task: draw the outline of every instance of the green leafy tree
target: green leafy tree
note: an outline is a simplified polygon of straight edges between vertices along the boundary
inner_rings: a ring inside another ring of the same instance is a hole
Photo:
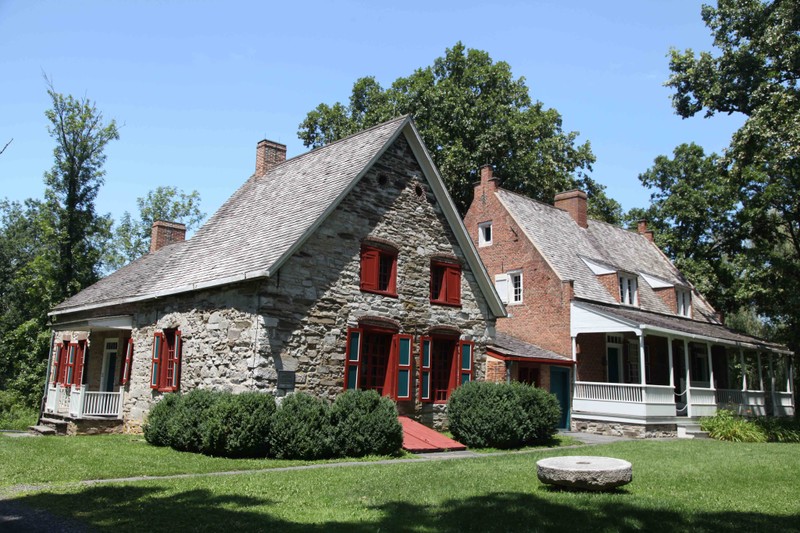
[[[719,0],[717,7],[703,6],[702,18],[712,32],[717,53],[672,50],[670,64],[672,74],[666,84],[674,90],[673,103],[677,113],[684,118],[703,112],[707,118],[719,113],[742,113],[746,118],[744,125],[734,134],[727,155],[730,171],[730,187],[738,193],[736,223],[747,264],[741,273],[762,313],[795,349],[800,348],[800,199],[797,193],[800,187],[800,94],[797,83],[800,78],[800,3],[793,0]]]
[[[646,210],[632,210],[625,216],[632,225],[638,219],[646,219],[653,230],[656,243],[717,310],[729,313],[740,307],[738,269],[742,267],[734,262],[741,243],[735,238],[734,223],[738,198],[731,184],[728,169],[717,154],[705,155],[703,148],[691,142],[676,147],[671,158],[662,155],[656,158],[652,167],[638,176],[643,186],[651,190],[650,205]]]
[[[199,227],[206,215],[200,209],[200,194],[195,190],[188,194],[174,187],[161,186],[150,192],[144,197],[137,198],[137,203],[139,210],[139,218],[134,218],[127,210],[123,215],[120,221],[114,230],[114,244],[106,260],[106,266],[111,269],[116,269],[146,254],[149,249],[152,225],[154,221],[159,220],[184,223],[188,233]]]
[[[430,66],[418,69],[409,76],[399,78],[386,90],[372,77],[359,78],[354,84],[349,104],[321,104],[308,113],[297,134],[306,146],[315,147],[323,145],[402,114],[412,114],[423,138],[461,214],[469,207],[480,167],[488,163],[493,165],[505,188],[550,203],[558,192],[578,187],[588,191],[592,216],[616,223],[621,215],[620,205],[606,196],[602,186],[588,176],[595,159],[588,142],[579,145],[575,142],[579,133],[563,131],[560,113],[531,98],[524,78],[514,78],[507,62],[494,62],[486,52],[465,47],[460,41]]]
[[[52,210],[55,218],[55,237],[57,241],[56,269],[55,278],[58,298],[68,297],[99,279],[100,260],[110,235],[111,219],[109,215],[101,216],[96,213],[94,203],[98,191],[104,180],[105,146],[111,141],[119,138],[115,121],[105,124],[101,113],[88,98],[77,99],[59,94],[50,83],[48,92],[53,106],[45,114],[50,123],[47,131],[56,142],[53,153],[55,161],[51,170],[45,173],[45,197],[48,208]]]

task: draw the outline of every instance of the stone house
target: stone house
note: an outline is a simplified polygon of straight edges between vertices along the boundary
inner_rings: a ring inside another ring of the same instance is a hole
[[[786,347],[726,329],[715,311],[657,247],[643,220],[637,233],[587,218],[587,194],[577,190],[556,195],[554,207],[502,189],[490,166],[484,166],[464,222],[507,308],[508,317],[497,321],[497,345],[512,342],[534,345],[543,356],[536,361],[511,358],[494,346],[487,355],[487,375],[492,379],[508,378],[535,382],[557,394],[567,408],[572,429],[639,436],[674,435],[723,406],[747,414],[793,415],[794,409],[790,352]]]
[[[185,228],[180,224],[157,222],[153,227],[151,252],[56,306],[50,314],[54,335],[45,398],[45,416],[62,416],[78,432],[82,425],[97,427],[101,418],[137,431],[151,406],[165,393],[203,388],[236,392],[261,391],[279,396],[299,390],[329,399],[346,389],[373,389],[396,400],[399,411],[429,425],[441,426],[448,396],[461,382],[485,377],[487,346],[492,342],[496,317],[505,316],[504,307],[410,117],[401,117],[286,161],[286,147],[270,141],[258,142],[256,171],[190,240],[184,240]]]

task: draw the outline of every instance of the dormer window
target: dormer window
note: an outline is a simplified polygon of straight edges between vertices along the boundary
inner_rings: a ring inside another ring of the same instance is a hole
[[[686,317],[691,318],[691,292],[687,290],[683,289],[676,288],[677,315]]]
[[[493,241],[493,233],[492,222],[490,221],[479,224],[479,247],[491,246]]]
[[[638,288],[637,277],[629,274],[619,274],[620,303],[633,306],[638,305]]]

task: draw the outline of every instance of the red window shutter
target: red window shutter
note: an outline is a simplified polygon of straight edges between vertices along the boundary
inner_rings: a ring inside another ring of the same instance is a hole
[[[380,255],[376,249],[370,248],[362,248],[361,255],[361,289],[374,291],[378,290]]]
[[[174,391],[179,390],[181,369],[182,345],[182,341],[181,332],[179,331],[175,331],[174,342],[172,349],[169,354],[170,356],[169,364],[170,368],[169,376],[170,378],[167,384],[168,388]]]
[[[160,332],[156,332],[154,335],[151,363],[151,382],[150,387],[154,389],[158,389],[160,384],[161,370],[161,354],[164,347],[164,335]]]
[[[134,349],[133,339],[129,338],[127,342],[125,359],[123,365],[121,375],[120,384],[124,385],[129,382],[132,365],[133,347]]]
[[[363,331],[357,328],[349,328],[347,334],[344,385],[345,390],[354,390],[358,389],[360,363],[361,343]]]
[[[397,255],[391,255],[391,273],[387,291],[392,294],[397,294]]]
[[[460,341],[455,343],[450,362],[450,367],[449,378],[447,388],[447,398],[449,399],[451,393],[458,385],[460,380],[459,361],[461,343]]]
[[[75,361],[77,344],[71,343],[68,348],[67,360],[64,384],[69,385],[73,384],[75,377]]]
[[[459,266],[453,265],[446,268],[445,277],[446,294],[445,299],[446,303],[454,305],[460,305],[461,301],[460,299],[461,295],[461,270]]]
[[[72,384],[81,387],[83,380],[84,357],[85,353],[85,341],[80,341],[76,344],[75,351],[75,360],[73,378]]]
[[[389,356],[387,362],[386,371],[383,384],[382,395],[395,399],[397,398],[396,384],[399,344],[397,335],[393,335],[392,337]]]
[[[432,355],[431,351],[432,345],[431,337],[421,337],[420,346],[419,386],[419,397],[422,402],[430,403],[434,401],[431,393],[431,361]]]
[[[394,383],[395,387],[394,391],[396,400],[411,400],[411,383],[413,352],[412,354],[413,336],[405,334],[395,335],[397,347],[396,366],[392,365],[389,369],[396,368]]]

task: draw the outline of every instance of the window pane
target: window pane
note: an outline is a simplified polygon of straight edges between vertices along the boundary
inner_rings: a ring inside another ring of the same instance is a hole
[[[399,338],[399,365],[410,365],[410,344],[411,340],[408,338]]]
[[[409,370],[400,370],[398,373],[398,385],[397,390],[400,397],[409,397]]]

